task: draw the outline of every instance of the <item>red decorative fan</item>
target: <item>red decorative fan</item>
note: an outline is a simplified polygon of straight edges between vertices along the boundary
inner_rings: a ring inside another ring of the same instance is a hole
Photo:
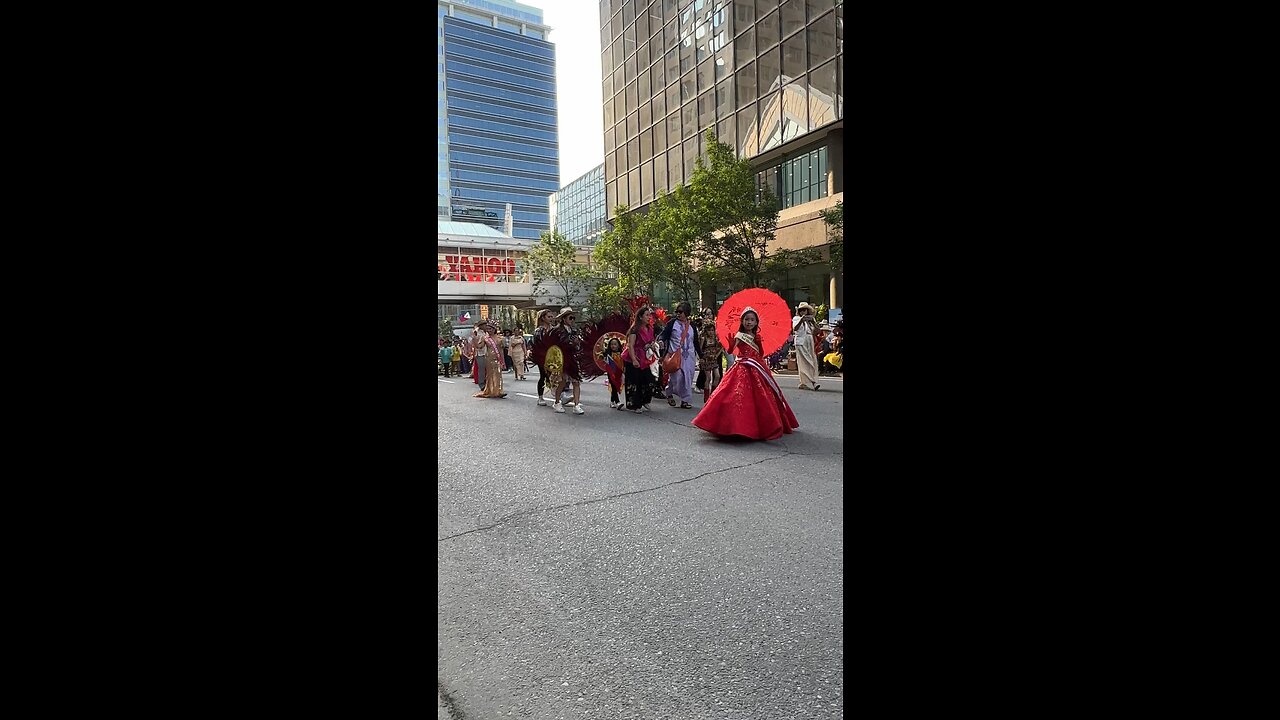
[[[629,316],[633,316],[636,310],[644,305],[648,305],[650,298],[642,295],[628,300],[628,304],[630,309]]]
[[[616,337],[625,346],[626,338],[625,334],[631,321],[628,317],[620,314],[616,314],[605,318],[597,323],[588,323],[584,325],[582,346],[578,356],[578,364],[585,379],[592,379],[608,371],[601,356],[605,345],[610,338]]]
[[[759,333],[762,341],[762,354],[767,356],[778,350],[790,336],[792,315],[790,307],[782,297],[768,290],[761,288],[747,288],[732,295],[722,304],[716,322],[716,334],[727,348],[738,330],[742,311],[747,307],[754,308],[760,319]]]
[[[664,308],[658,307],[654,309],[654,315],[657,320],[656,327],[664,327],[668,320],[668,315]]]

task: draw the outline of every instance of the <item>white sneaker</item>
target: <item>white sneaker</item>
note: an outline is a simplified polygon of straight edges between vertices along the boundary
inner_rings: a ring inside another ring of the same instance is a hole
[[[574,405],[574,412],[579,415],[586,414],[581,404]]]
[[[561,403],[557,402],[552,406],[553,410],[557,413],[564,413],[565,410]]]
[[[540,397],[537,401],[537,405],[540,406],[546,406],[547,404],[546,400]]]

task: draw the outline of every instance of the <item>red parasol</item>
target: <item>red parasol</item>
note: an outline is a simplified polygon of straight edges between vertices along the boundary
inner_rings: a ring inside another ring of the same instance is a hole
[[[767,356],[780,349],[791,333],[792,314],[788,304],[781,296],[762,288],[748,288],[733,294],[721,305],[716,322],[716,332],[726,349],[738,331],[741,313],[748,306],[756,311],[760,319],[759,331],[762,339],[762,355]]]

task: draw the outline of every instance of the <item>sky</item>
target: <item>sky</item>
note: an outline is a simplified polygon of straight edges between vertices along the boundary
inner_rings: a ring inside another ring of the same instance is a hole
[[[518,0],[523,4],[543,10],[544,22],[552,28],[549,39],[556,47],[558,111],[560,150],[560,183],[562,187],[604,162],[603,111],[599,11],[599,0]]]

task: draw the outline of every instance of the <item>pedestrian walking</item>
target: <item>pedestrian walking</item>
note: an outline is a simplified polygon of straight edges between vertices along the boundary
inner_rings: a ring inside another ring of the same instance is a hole
[[[691,304],[682,300],[676,307],[675,317],[669,321],[663,331],[664,365],[670,362],[669,358],[673,355],[678,355],[678,364],[674,370],[664,366],[669,375],[666,392],[668,404],[672,407],[679,407],[683,409],[692,409],[692,394],[694,378],[698,363],[698,333],[691,321]]]
[[[721,380],[721,359],[724,353],[723,348],[716,334],[714,322],[704,312],[702,316],[694,318],[694,325],[698,332],[698,360],[699,374],[696,388],[702,391],[704,405]]]
[[[808,302],[801,302],[798,306],[796,315],[793,319],[793,330],[795,334],[795,346],[799,376],[799,389],[811,389],[816,391],[821,387],[818,383],[818,363],[814,343],[814,335],[816,328],[816,324],[813,314],[813,308]]]
[[[763,362],[762,351],[764,345],[759,328],[759,314],[750,306],[742,311],[739,328],[730,344],[729,351],[737,353],[738,360],[726,373],[718,390],[691,422],[695,426],[719,436],[738,436],[759,440],[772,440],[789,433],[800,426],[772,374]]]
[[[515,380],[525,380],[525,358],[526,354],[523,330],[521,326],[517,326],[514,333],[510,336],[509,343],[509,353],[511,360],[511,366],[514,370]]]
[[[627,362],[624,370],[625,386],[625,407],[637,414],[650,410],[649,406],[656,380],[649,370],[656,357],[657,345],[654,335],[652,307],[642,306],[637,311],[630,328],[627,332],[626,357]]]
[[[478,385],[483,392],[486,378],[487,362],[487,349],[484,342],[487,334],[482,325],[478,325],[473,328],[471,339],[471,348],[470,357],[472,361],[472,371],[473,383]]]
[[[501,347],[505,366],[508,370],[512,370],[513,362],[510,352],[511,334],[511,329],[504,329],[502,332],[502,342]]]
[[[553,311],[549,309],[544,309],[537,314],[537,326],[533,332],[533,341],[531,349],[530,358],[539,370],[539,377],[537,385],[537,405],[544,406],[548,404],[544,398],[544,394],[546,378],[546,371],[544,367],[545,356],[549,341],[548,334],[551,328],[551,320],[554,315]]]
[[[481,344],[477,352],[478,365],[485,374],[480,391],[472,397],[501,399],[507,396],[502,387],[502,356],[499,345],[501,337],[496,327],[489,321],[482,328]]]
[[[602,359],[605,364],[608,382],[611,393],[610,406],[616,409],[624,409],[624,405],[619,398],[619,392],[623,390],[625,369],[625,361],[622,343],[615,337],[611,337],[602,352]]]
[[[575,328],[576,314],[571,307],[564,307],[557,315],[551,330],[547,335],[551,343],[544,361],[549,379],[553,385],[552,394],[556,401],[553,406],[553,411],[564,414],[566,405],[572,404],[575,414],[581,415],[585,413],[581,400],[580,388],[581,374],[578,364],[577,354],[581,347],[581,333]],[[572,403],[561,403],[560,396],[563,389],[572,386]],[[560,353],[552,352],[558,348]]]

